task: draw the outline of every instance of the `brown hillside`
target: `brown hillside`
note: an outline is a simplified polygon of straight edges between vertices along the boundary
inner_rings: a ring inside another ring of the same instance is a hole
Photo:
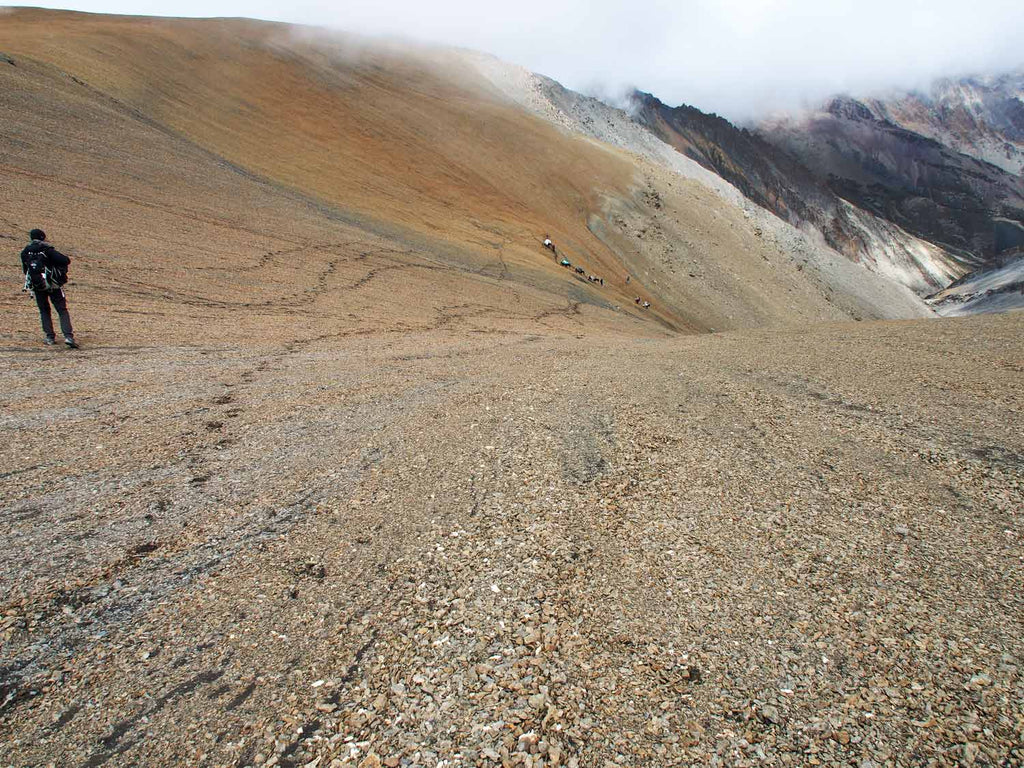
[[[73,271],[83,329],[103,327],[116,338],[124,324],[116,313],[150,311],[142,335],[165,340],[183,338],[180,318],[167,325],[160,320],[181,311],[217,338],[221,316],[232,315],[231,339],[266,335],[267,315],[291,315],[311,298],[321,327],[340,332],[380,326],[383,317],[401,317],[399,327],[431,325],[480,305],[520,321],[535,315],[556,315],[570,305],[558,296],[539,296],[526,284],[497,286],[505,274],[501,236],[477,230],[492,240],[484,256],[467,247],[446,249],[435,237],[429,252],[411,229],[402,227],[403,202],[387,210],[391,222],[365,220],[355,204],[373,198],[373,191],[342,208],[254,173],[212,153],[176,129],[159,105],[140,97],[131,77],[146,81],[141,51],[126,51],[108,38],[120,29],[125,47],[144,47],[149,32],[162,42],[164,25],[134,20],[91,21],[91,17],[67,16],[71,31],[62,36],[59,23],[41,26],[32,11],[5,17],[0,47],[15,62],[0,68],[4,94],[3,135],[7,147],[0,170],[8,197],[4,236],[16,247],[27,227],[41,225],[75,260]],[[303,156],[310,165],[289,178],[331,179],[334,190],[360,187],[353,172],[331,175],[327,151],[307,148]],[[252,157],[278,156],[259,119],[244,122],[255,137],[240,133],[234,144],[246,142]],[[218,116],[234,110],[231,103],[214,105],[199,73],[195,92],[187,95]],[[20,55],[19,44],[34,36],[33,56],[42,50],[79,75]],[[175,74],[168,51],[156,51],[151,62]],[[280,147],[287,147],[292,135],[282,128],[288,114],[278,115]],[[168,22],[166,28],[188,38],[190,25]],[[377,190],[404,199],[397,189],[381,184],[377,174]],[[521,292],[534,297],[516,309]],[[43,47],[31,31],[44,31]],[[405,197],[415,204],[415,193],[408,186]],[[130,301],[113,301],[113,295],[136,297]],[[528,242],[539,252],[536,233]],[[103,67],[121,77],[114,82]],[[247,332],[239,337],[236,322]]]
[[[558,130],[498,97],[456,53],[375,47],[366,41],[251,21],[157,20],[20,10],[5,16],[0,31],[0,49],[11,61],[0,68],[4,105],[0,173],[9,195],[4,236],[18,241],[30,226],[42,226],[74,257],[83,327],[117,329],[116,306],[103,296],[122,287],[121,263],[131,262],[152,276],[129,288],[167,315],[180,292],[194,316],[245,306],[259,315],[297,296],[316,294],[317,312],[335,333],[367,325],[429,326],[451,306],[519,307],[512,320],[582,311],[633,334],[638,317],[656,334],[660,328],[704,329],[879,316],[879,310],[856,301],[840,310],[827,290],[800,274],[791,256],[762,241],[737,210],[695,185],[644,175],[630,156]],[[673,255],[666,241],[652,255],[639,239],[652,222],[669,237],[702,240],[700,277],[672,282],[664,262]],[[562,269],[538,245],[547,232],[573,262],[607,279],[602,290]],[[635,225],[636,236],[608,236],[615,209]],[[183,326],[163,327],[152,314],[145,333],[173,339]],[[461,275],[454,284],[406,261]],[[316,276],[295,274],[300,249]],[[654,304],[650,312],[639,312],[632,301],[638,294]],[[650,186],[661,194],[656,208],[650,203]],[[247,265],[247,278],[233,272]]]

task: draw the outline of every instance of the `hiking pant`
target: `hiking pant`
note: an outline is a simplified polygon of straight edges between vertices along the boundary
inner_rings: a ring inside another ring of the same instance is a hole
[[[52,292],[35,290],[34,293],[39,310],[42,329],[47,338],[53,339],[55,335],[49,303],[52,303],[58,314],[61,330],[65,338],[73,338],[73,331],[70,317],[67,307],[66,298],[62,289]]]

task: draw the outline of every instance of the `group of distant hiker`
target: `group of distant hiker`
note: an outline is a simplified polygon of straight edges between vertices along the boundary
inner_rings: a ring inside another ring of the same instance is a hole
[[[586,270],[578,266],[574,267],[568,259],[563,256],[558,263],[565,268],[574,269],[575,273],[585,278],[590,282],[599,284],[604,287],[604,278],[587,273]],[[559,255],[555,246],[551,239],[545,235],[543,242],[544,247],[549,250],[558,258]]]
[[[29,233],[30,243],[20,252],[24,277],[23,290],[34,295],[39,312],[44,338],[44,344],[52,346],[57,342],[51,312],[51,303],[58,315],[60,328],[66,347],[77,350],[79,346],[75,339],[64,288],[67,282],[70,259],[47,242],[46,233],[40,229],[32,229]]]
[[[23,290],[34,295],[40,315],[40,320],[44,336],[44,344],[53,346],[57,341],[51,312],[51,305],[57,312],[65,345],[70,349],[78,349],[79,345],[75,339],[64,288],[67,282],[70,259],[59,251],[47,241],[46,233],[40,229],[32,229],[29,233],[30,243],[21,250],[22,267],[25,280]],[[581,267],[575,266],[563,255],[557,263],[568,269],[574,269],[575,273],[586,278],[589,282],[599,284],[603,287],[605,283],[603,277],[589,274]],[[543,244],[558,260],[559,254],[550,237],[545,236]],[[650,308],[651,304],[637,296],[633,301],[644,309]],[[625,282],[631,282],[628,275]]]
[[[605,283],[603,278],[589,274],[583,268],[578,266],[574,267],[568,258],[562,256],[558,262],[562,266],[568,269],[573,269],[575,273],[584,277],[590,282],[599,284],[603,287]],[[556,258],[560,258],[558,252],[552,240],[546,235],[543,241],[543,246],[554,254]],[[651,306],[650,302],[641,299],[638,295],[634,300],[635,304],[644,309],[649,309]],[[625,280],[626,284],[630,283],[631,277],[627,275]]]

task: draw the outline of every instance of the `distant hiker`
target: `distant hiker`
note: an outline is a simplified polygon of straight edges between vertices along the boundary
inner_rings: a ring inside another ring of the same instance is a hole
[[[66,346],[72,350],[79,347],[74,338],[72,325],[63,288],[67,280],[67,271],[71,260],[46,241],[46,233],[39,229],[33,229],[29,234],[31,242],[20,252],[25,279],[24,290],[33,292],[39,310],[41,323],[45,336],[44,343],[52,346],[55,342],[55,335],[50,308],[51,303],[58,313],[61,330]]]
[[[546,237],[543,242],[544,247],[552,251],[552,253],[557,254],[555,247],[553,243],[550,238]]]
[[[650,302],[646,301],[645,300],[642,304],[642,306],[645,310],[646,309],[650,308],[651,305]]]
[[[626,284],[629,284],[631,279],[631,275],[627,275],[625,280]]]
[[[564,267],[569,268],[572,266],[570,261],[564,258],[560,261],[560,265]]]
[[[637,296],[634,300],[635,304],[639,305],[641,302],[641,297]]]
[[[579,267],[575,267],[575,272],[582,275],[585,274],[585,270],[583,268]]]

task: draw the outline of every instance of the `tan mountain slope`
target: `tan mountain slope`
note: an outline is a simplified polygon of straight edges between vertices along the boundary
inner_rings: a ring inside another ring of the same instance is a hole
[[[455,53],[380,47],[351,37],[324,37],[293,28],[247,21],[197,21],[99,17],[24,10],[4,16],[0,49],[11,61],[3,67],[4,185],[13,192],[4,235],[17,240],[28,226],[42,226],[78,259],[75,274],[85,287],[98,281],[116,292],[125,281],[119,266],[126,260],[154,274],[174,272],[174,286],[154,278],[138,289],[166,305],[179,290],[215,311],[218,302],[257,309],[316,288],[317,313],[333,314],[334,332],[369,320],[368,305],[381,305],[379,324],[391,317],[423,326],[420,298],[432,294],[446,307],[467,296],[467,287],[408,270],[368,302],[358,298],[369,256],[357,246],[365,234],[374,248],[392,249],[383,266],[403,263],[407,255],[440,260],[445,268],[486,276],[478,306],[502,306],[520,289],[536,297],[539,315],[585,305],[631,334],[638,318],[685,330],[925,313],[909,296],[903,302],[859,297],[836,303],[827,281],[809,279],[792,253],[764,241],[740,211],[691,182],[643,172],[631,155],[559,130],[506,100]],[[672,226],[662,239],[700,241],[682,280],[671,280],[668,244],[645,256],[644,234],[659,216]],[[538,244],[549,233],[570,260],[607,281],[600,290],[558,266]],[[82,326],[117,326],[105,299]],[[79,304],[90,313],[95,294],[81,290]],[[193,210],[229,229],[189,218]],[[654,305],[641,313],[632,300],[639,296]],[[232,274],[239,264],[252,267],[246,279]],[[632,229],[615,238],[615,219]],[[300,292],[275,294],[285,284]]]
[[[23,56],[10,55],[14,63],[0,68],[5,108],[1,116],[5,149],[0,166],[9,203],[4,210],[4,238],[13,252],[20,248],[26,226],[45,226],[52,238],[74,258],[72,273],[75,284],[69,289],[80,330],[100,344],[128,336],[173,341],[226,338],[237,344],[287,327],[288,334],[345,333],[393,327],[429,327],[481,311],[519,323],[542,315],[541,328],[558,323],[558,314],[574,315],[564,295],[542,294],[523,282],[503,281],[498,259],[474,260],[468,251],[449,253],[439,262],[437,243],[430,253],[411,236],[405,237],[272,183],[227,162],[77,78]],[[15,318],[30,320],[19,297],[7,298]],[[18,327],[34,336],[34,320]]]

